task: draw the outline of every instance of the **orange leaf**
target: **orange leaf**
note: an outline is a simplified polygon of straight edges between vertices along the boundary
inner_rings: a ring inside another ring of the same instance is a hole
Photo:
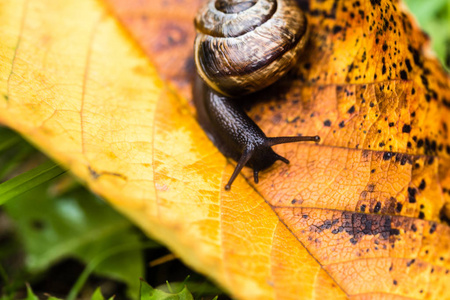
[[[288,166],[277,164],[261,174],[259,185],[252,184],[250,170],[245,170],[228,193],[222,189],[235,164],[225,159],[205,136],[193,117],[194,110],[189,103],[192,71],[193,14],[201,1],[154,1],[146,6],[139,1],[127,7],[111,0],[111,11],[94,0],[72,0],[56,4],[51,0],[28,1],[0,2],[0,93],[0,121],[18,131],[48,154],[68,167],[94,191],[107,199],[148,233],[164,242],[190,265],[213,278],[239,299],[272,299],[405,298],[450,299],[450,229],[448,225],[450,201],[450,139],[448,135],[450,80],[434,57],[428,54],[426,38],[397,1],[312,1],[307,6],[312,36],[303,59],[287,78],[264,92],[253,96],[257,101],[249,113],[269,136],[304,134],[322,136],[320,145],[279,145],[275,150],[292,161]],[[110,14],[115,10],[151,58],[152,64]]]

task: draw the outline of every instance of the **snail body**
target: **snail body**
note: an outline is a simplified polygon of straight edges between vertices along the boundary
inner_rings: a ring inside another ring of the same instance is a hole
[[[236,160],[238,164],[225,188],[230,189],[232,183],[244,166],[248,166],[254,169],[254,181],[258,183],[258,173],[272,165],[277,159],[289,164],[287,159],[275,153],[271,147],[277,144],[304,141],[320,141],[318,136],[307,137],[305,136],[269,138],[245,113],[237,101],[246,100],[243,96],[265,88],[284,76],[297,61],[308,37],[307,19],[294,0],[210,0],[200,9],[195,21],[197,33],[194,48],[195,61],[198,74],[203,81],[197,80],[194,96],[194,102],[197,108],[200,124],[223,154]]]

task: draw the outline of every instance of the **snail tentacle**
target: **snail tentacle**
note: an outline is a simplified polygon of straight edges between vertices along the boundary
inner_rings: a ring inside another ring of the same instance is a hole
[[[238,163],[231,176],[228,182],[225,187],[226,190],[230,190],[232,184],[237,176],[241,171],[244,166],[245,166],[252,156],[254,151],[244,150],[241,157],[238,162]],[[259,172],[255,170],[256,174]],[[257,179],[257,174],[256,176]]]

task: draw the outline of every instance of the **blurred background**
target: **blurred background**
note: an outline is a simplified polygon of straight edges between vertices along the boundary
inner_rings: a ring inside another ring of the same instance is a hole
[[[416,18],[423,30],[431,37],[432,43],[432,47],[444,67],[446,68],[447,72],[450,70],[450,0],[429,0],[425,1],[415,0],[405,0],[406,3],[410,10]]]

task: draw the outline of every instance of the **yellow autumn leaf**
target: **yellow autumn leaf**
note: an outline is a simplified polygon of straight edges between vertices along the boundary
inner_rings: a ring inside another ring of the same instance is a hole
[[[450,230],[443,220],[448,214],[445,208],[450,196],[441,189],[450,185],[449,167],[449,139],[445,131],[448,112],[449,79],[439,68],[435,60],[423,54],[421,44],[426,40],[412,24],[396,1],[311,1],[308,14],[314,31],[306,57],[285,81],[264,96],[265,102],[255,105],[250,113],[269,135],[320,134],[324,141],[319,145],[279,146],[293,163],[287,167],[275,166],[264,173],[260,184],[250,186],[245,178],[252,178],[248,169],[238,178],[230,192],[222,190],[233,169],[233,164],[226,160],[207,138],[195,120],[193,107],[184,99],[190,97],[189,71],[180,77],[166,66],[163,53],[173,45],[162,42],[147,48],[133,29],[147,56],[116,20],[104,3],[93,0],[38,1],[0,1],[0,94],[0,122],[18,131],[49,155],[66,166],[95,192],[101,195],[149,234],[165,243],[187,263],[215,280],[239,299],[318,299],[402,297],[448,299]],[[149,31],[155,37],[162,27],[176,35],[172,20],[155,17]],[[173,52],[188,60],[192,49],[188,38]],[[400,27],[380,31],[390,16]],[[181,1],[165,1],[165,11],[170,6]],[[185,15],[195,12],[196,1]],[[161,1],[150,7],[157,12]]]

